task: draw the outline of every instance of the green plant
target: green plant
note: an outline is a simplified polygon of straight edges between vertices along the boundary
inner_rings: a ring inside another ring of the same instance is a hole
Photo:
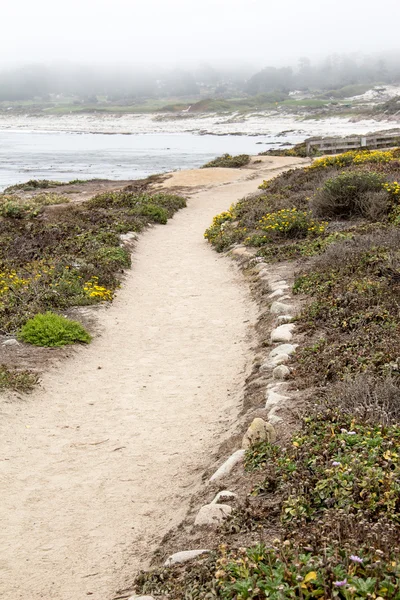
[[[250,162],[250,156],[245,154],[234,156],[229,155],[231,154],[224,154],[224,155],[213,160],[205,164],[202,168],[211,168],[215,167],[230,168],[238,168],[242,167],[246,165]]]
[[[91,341],[91,336],[83,327],[80,323],[68,319],[64,317],[51,312],[43,314],[38,314],[23,325],[18,334],[19,339],[27,343],[39,346],[46,346],[50,347],[61,346],[77,342],[88,343]]]
[[[3,364],[0,368],[0,390],[4,390],[9,389],[18,392],[30,392],[34,388],[38,381],[38,376],[33,372],[26,370],[10,369]]]
[[[359,215],[366,217],[370,216],[370,211],[371,197],[366,194],[373,192],[381,192],[384,179],[382,175],[372,172],[347,171],[325,181],[322,187],[317,191],[310,204],[312,210],[316,216],[347,218]]]

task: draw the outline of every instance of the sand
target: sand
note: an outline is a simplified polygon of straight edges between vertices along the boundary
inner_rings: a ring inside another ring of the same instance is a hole
[[[212,460],[221,442],[228,437],[240,409],[244,379],[252,359],[253,325],[258,314],[241,274],[228,258],[217,255],[203,239],[203,233],[215,214],[228,208],[232,202],[255,190],[257,185],[274,169],[299,162],[293,159],[269,159],[264,165],[232,175],[233,180],[192,194],[187,208],[179,212],[166,226],[153,227],[139,239],[132,266],[113,305],[98,312],[100,333],[90,346],[78,348],[72,357],[50,369],[44,376],[40,388],[27,397],[9,396],[1,402],[0,597],[4,600],[80,600],[89,596],[92,600],[112,600],[118,590],[130,584],[137,569],[144,566],[164,534],[184,517],[191,497],[201,485],[201,476]]]

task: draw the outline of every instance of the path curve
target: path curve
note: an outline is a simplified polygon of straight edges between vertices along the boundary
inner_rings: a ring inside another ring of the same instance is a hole
[[[109,600],[131,580],[136,569],[144,565],[164,534],[184,517],[191,495],[197,490],[212,454],[227,434],[239,411],[244,374],[250,357],[251,327],[257,313],[239,273],[229,260],[214,253],[202,237],[213,216],[244,195],[255,190],[259,180],[246,181],[240,180],[196,193],[190,198],[188,208],[179,212],[166,226],[153,228],[141,237],[134,255],[133,266],[111,308],[100,310],[101,336],[45,375],[40,389],[23,400],[14,398],[1,404],[0,517],[0,597],[4,600],[82,600]],[[260,182],[265,173],[257,172]]]

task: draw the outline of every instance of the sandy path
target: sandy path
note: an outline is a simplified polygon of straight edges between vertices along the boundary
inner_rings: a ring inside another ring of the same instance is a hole
[[[139,240],[133,267],[112,307],[100,311],[102,334],[87,348],[80,348],[71,358],[51,370],[43,379],[42,388],[26,399],[12,399],[1,404],[0,509],[0,595],[3,600],[78,600],[89,597],[95,600],[110,600],[147,558],[164,533],[184,516],[191,494],[196,490],[211,453],[218,447],[237,414],[251,338],[251,324],[257,315],[244,285],[238,285],[241,276],[228,260],[215,254],[203,239],[203,233],[213,216],[256,187],[256,179],[216,187],[193,195],[188,208],[178,213],[167,226],[153,228]],[[280,159],[279,165],[294,161]]]

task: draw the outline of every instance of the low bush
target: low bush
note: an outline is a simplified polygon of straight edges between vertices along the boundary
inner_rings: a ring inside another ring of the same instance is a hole
[[[76,343],[76,342],[87,343],[91,342],[91,337],[81,324],[51,312],[43,314],[38,314],[34,317],[26,322],[21,328],[18,335],[19,339],[27,343],[38,346],[55,347]]]
[[[8,389],[17,392],[30,392],[34,388],[38,381],[38,378],[36,374],[27,370],[11,369],[3,365],[0,368],[0,390],[2,391]]]
[[[202,168],[211,168],[215,167],[230,168],[239,168],[247,165],[250,161],[250,156],[246,154],[232,156],[229,154],[224,154],[224,155],[213,160],[205,164]]]
[[[316,216],[328,218],[350,218],[355,216],[370,217],[377,214],[377,200],[373,194],[378,192],[378,203],[382,196],[382,190],[384,181],[384,177],[378,173],[370,172],[347,171],[327,180],[314,196],[310,204],[310,208]],[[386,207],[384,202],[382,208],[384,214]]]
[[[130,266],[130,252],[121,246],[120,235],[129,231],[140,232],[150,223],[164,223],[179,209],[186,205],[185,198],[169,194],[148,194],[147,187],[151,182],[141,181],[122,191],[102,194],[86,202],[61,206],[54,210],[47,210],[43,203],[53,203],[55,199],[52,193],[40,194],[28,202],[40,200],[39,212],[24,209],[24,201],[18,202],[19,218],[7,216],[0,219],[0,332],[13,333],[37,313],[44,313],[48,311],[63,311],[69,307],[87,305],[112,299],[120,281],[122,271]]]
[[[0,195],[0,216],[7,218],[15,218],[19,219],[36,217],[40,214],[45,206],[67,203],[69,202],[69,198],[60,194],[50,193],[42,193],[28,199],[13,195],[4,194]]]

